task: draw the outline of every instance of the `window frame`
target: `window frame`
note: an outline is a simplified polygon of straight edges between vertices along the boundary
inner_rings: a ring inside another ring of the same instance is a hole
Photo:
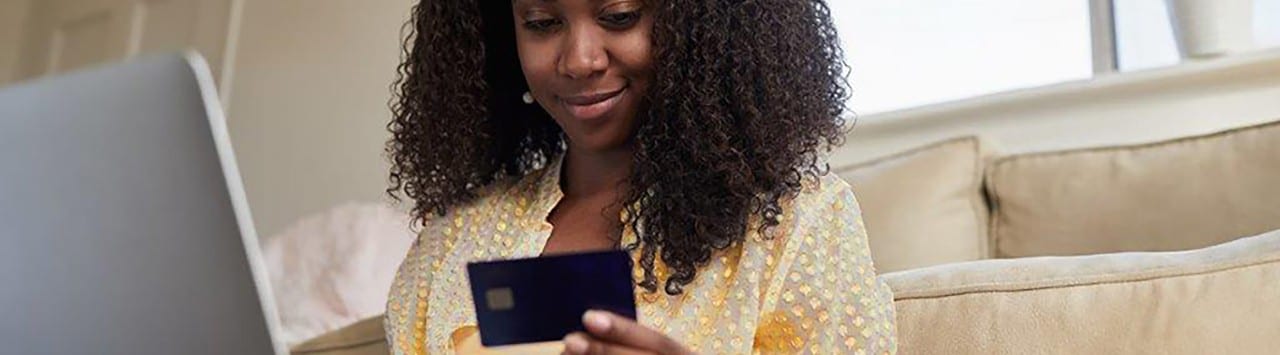
[[[1118,51],[1116,47],[1116,40],[1114,8],[1113,0],[1089,0],[1091,32],[1093,71],[1095,77],[1118,72]]]

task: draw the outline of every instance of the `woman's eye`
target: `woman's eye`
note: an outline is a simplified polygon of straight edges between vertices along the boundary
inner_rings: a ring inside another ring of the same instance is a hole
[[[536,19],[534,20],[526,20],[523,24],[525,28],[531,31],[538,32],[549,32],[553,30],[559,23],[559,21],[554,19]]]
[[[624,28],[629,26],[636,22],[640,17],[640,13],[637,11],[631,11],[629,12],[620,12],[607,14],[600,16],[600,21],[610,27],[617,28]]]

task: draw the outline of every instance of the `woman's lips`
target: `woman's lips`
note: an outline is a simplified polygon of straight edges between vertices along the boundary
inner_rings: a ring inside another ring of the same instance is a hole
[[[583,120],[589,120],[599,118],[616,106],[627,87],[608,92],[585,95],[567,96],[559,98],[566,110],[574,117]]]

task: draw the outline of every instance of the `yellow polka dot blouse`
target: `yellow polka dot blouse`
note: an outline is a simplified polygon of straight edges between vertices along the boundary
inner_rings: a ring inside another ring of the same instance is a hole
[[[785,203],[780,225],[770,231],[772,238],[765,238],[752,231],[745,242],[721,252],[700,269],[696,279],[675,297],[637,287],[638,322],[663,332],[700,354],[794,353],[829,354],[892,354],[896,352],[894,313],[890,289],[875,275],[860,211],[849,185],[831,174],[806,184],[801,193]],[[544,219],[562,196],[559,186],[559,160],[518,180],[494,185],[481,199],[427,222],[402,264],[393,283],[387,307],[386,329],[389,343],[395,354],[451,354],[475,333],[475,317],[465,270],[467,261],[538,256],[553,228]],[[663,281],[665,269],[657,262],[655,273]],[[623,244],[635,240],[634,234],[624,233]]]

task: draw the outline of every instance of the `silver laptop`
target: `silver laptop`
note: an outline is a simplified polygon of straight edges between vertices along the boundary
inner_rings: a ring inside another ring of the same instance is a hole
[[[0,88],[0,258],[0,354],[282,354],[285,349],[274,335],[277,321],[250,216],[221,111],[206,63],[196,54],[151,56],[128,63]]]

